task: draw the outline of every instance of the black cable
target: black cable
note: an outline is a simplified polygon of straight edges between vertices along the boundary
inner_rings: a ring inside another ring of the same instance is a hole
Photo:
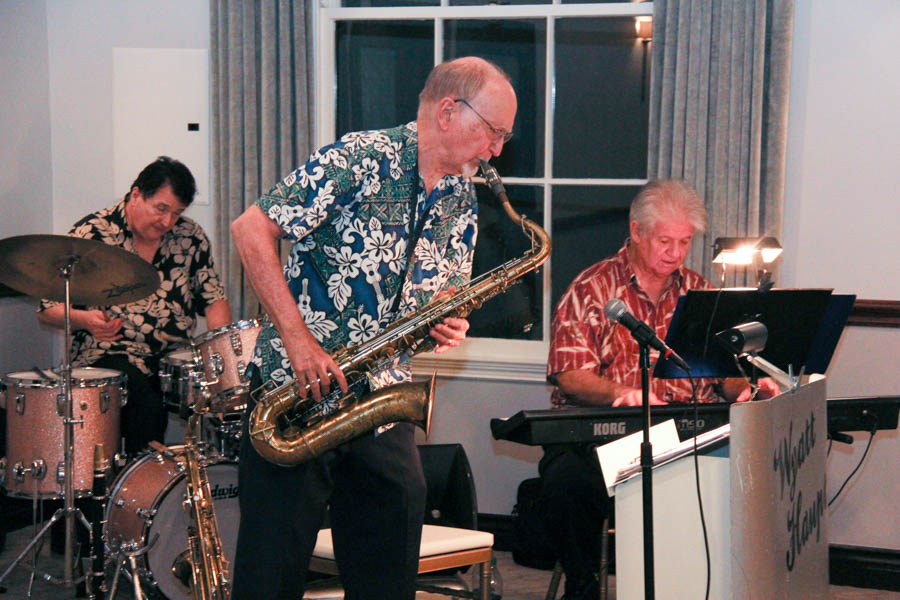
[[[704,344],[702,356],[704,361],[705,361],[707,357],[709,338],[710,340],[710,333],[721,295],[724,289],[724,280],[723,285],[718,288],[718,292],[716,295],[713,308],[710,315],[704,339]]]
[[[699,413],[697,393],[697,383],[689,371],[688,374],[692,389],[692,402],[694,410],[693,433],[693,453],[695,472],[695,477],[698,505],[704,544],[706,563],[706,587],[705,596],[706,600],[709,598],[711,575],[710,554],[706,523],[705,521],[699,477],[699,466],[697,441],[698,429]]]
[[[840,487],[839,489],[828,503],[829,508],[833,502],[837,499],[851,479],[859,469],[863,463],[870,448],[876,432],[878,422],[877,415],[872,415],[874,422],[870,434],[869,439],[863,454],[855,468],[851,472]]]

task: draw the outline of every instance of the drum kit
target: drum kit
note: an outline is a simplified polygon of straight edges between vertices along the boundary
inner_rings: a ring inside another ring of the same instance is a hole
[[[111,369],[71,367],[71,305],[101,306],[134,302],[150,295],[159,287],[159,275],[154,267],[136,255],[98,241],[55,235],[24,235],[0,240],[0,282],[26,295],[64,303],[65,354],[60,369],[36,369],[12,372],[0,377],[0,408],[7,409],[7,456],[0,460],[0,481],[8,496],[33,500],[34,537],[0,577],[0,584],[31,551],[29,598],[37,569],[38,546],[57,520],[65,524],[64,572],[62,578],[41,572],[42,579],[68,587],[83,587],[91,598],[115,597],[121,573],[131,580],[136,598],[191,599],[191,565],[184,566],[192,517],[186,509],[186,448],[200,452],[200,463],[218,519],[221,542],[227,559],[233,562],[238,520],[237,456],[241,416],[250,392],[246,372],[261,324],[257,320],[241,321],[204,333],[161,359],[159,376],[166,408],[189,421],[184,446],[156,444],[129,462],[120,453],[120,413],[127,400],[126,375]],[[62,507],[39,529],[38,500],[63,500]],[[90,547],[88,552],[79,551],[76,527],[85,527]],[[87,517],[74,503],[87,507]]]

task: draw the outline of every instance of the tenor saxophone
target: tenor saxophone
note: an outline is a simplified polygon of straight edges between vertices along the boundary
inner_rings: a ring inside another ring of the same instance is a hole
[[[223,546],[218,531],[213,502],[205,466],[205,459],[197,448],[195,436],[199,415],[195,414],[190,419],[184,449],[185,465],[187,473],[186,483],[185,508],[191,510],[191,518],[188,527],[188,544],[191,596],[192,600],[226,600],[230,598],[228,562],[224,554]]]
[[[434,382],[433,375],[430,381],[423,383],[403,383],[383,388],[371,394],[359,397],[352,391],[345,395],[337,388],[318,402],[311,400],[308,385],[302,397],[294,381],[277,386],[270,381],[252,393],[257,402],[249,417],[249,433],[251,444],[260,456],[272,463],[283,466],[299,465],[384,424],[401,421],[412,422],[429,434]],[[460,290],[392,323],[373,339],[355,346],[340,349],[331,356],[343,373],[351,389],[365,381],[366,373],[387,366],[398,353],[415,354],[433,349],[437,345],[428,332],[447,317],[464,317],[490,299],[504,292],[525,274],[540,267],[551,254],[551,241],[542,227],[513,210],[496,169],[482,159],[481,170],[494,195],[499,199],[508,217],[521,226],[523,231],[531,240],[531,248],[521,257],[511,260],[472,280]]]

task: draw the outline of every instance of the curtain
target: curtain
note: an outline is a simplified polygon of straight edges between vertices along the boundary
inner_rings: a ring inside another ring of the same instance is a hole
[[[686,264],[710,278],[713,240],[722,236],[738,237],[768,235],[781,239],[793,12],[793,0],[654,0],[649,131],[648,179],[678,177],[692,184],[706,203],[710,221],[702,243],[695,243]],[[740,273],[731,285],[755,283],[747,274]]]
[[[211,58],[211,148],[214,202],[217,208],[216,247],[220,256],[218,265],[235,319],[256,318],[261,307],[244,275],[239,256],[231,241],[230,223],[276,182],[308,157],[313,139],[312,30],[311,11],[306,0],[249,1],[235,0],[210,0]]]

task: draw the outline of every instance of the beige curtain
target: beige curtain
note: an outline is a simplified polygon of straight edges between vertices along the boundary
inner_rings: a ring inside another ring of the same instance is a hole
[[[715,237],[771,235],[781,240],[791,42],[794,0],[654,0],[648,178],[682,177],[695,186],[706,203],[710,219],[703,243],[695,243],[687,265],[710,277],[712,248]],[[755,283],[755,274],[745,280],[743,274],[727,285]],[[716,272],[713,280],[719,284],[721,272]]]
[[[257,317],[259,304],[244,276],[239,257],[231,241],[230,223],[278,180],[306,159],[311,151],[313,103],[312,99],[311,14],[307,0],[276,0],[270,1],[210,0],[211,51],[211,146],[214,202],[217,208],[217,248],[220,256],[219,267],[235,319]]]

